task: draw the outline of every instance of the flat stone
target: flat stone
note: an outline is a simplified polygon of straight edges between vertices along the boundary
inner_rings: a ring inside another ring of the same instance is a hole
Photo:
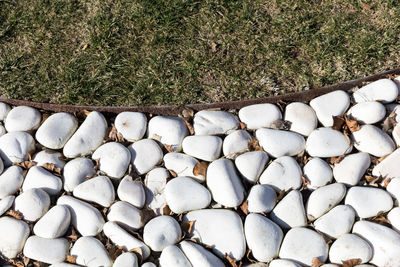
[[[58,177],[53,174],[42,167],[38,166],[34,166],[29,169],[26,175],[24,182],[22,186],[22,190],[25,191],[34,188],[38,188],[42,189],[47,193],[51,195],[57,195],[61,191],[62,187],[62,180]]]
[[[313,158],[307,162],[303,168],[304,176],[309,183],[308,187],[311,188],[315,189],[319,187],[324,186],[330,183],[332,179],[332,170],[330,166],[329,166],[327,162],[319,158]]]
[[[13,132],[0,136],[0,156],[2,159],[5,166],[10,166],[15,163],[19,163],[28,159],[28,153],[35,150],[35,142],[32,136],[25,132]]]
[[[346,188],[344,184],[336,183],[328,185],[319,188],[312,192],[308,199],[306,207],[307,213],[309,220],[314,220],[318,218],[330,210],[338,204],[343,199],[346,194]]]
[[[263,151],[250,151],[252,152],[247,152],[240,155],[235,159],[235,164],[237,169],[244,179],[251,183],[256,183],[264,169],[269,159],[268,154]]]
[[[329,253],[329,258],[332,263],[342,264],[342,262],[352,259],[361,259],[361,263],[366,263],[371,259],[373,252],[371,246],[365,240],[358,236],[354,234],[344,234],[334,242],[331,246]]]
[[[28,237],[30,232],[28,224],[24,221],[16,219],[6,216],[0,218],[0,253],[4,256],[8,258],[14,258],[20,252],[21,252],[24,246],[25,242]]]
[[[160,261],[160,266],[163,267],[192,267],[191,263],[189,261],[186,257],[184,253],[176,246],[174,244],[163,249],[159,259]]]
[[[258,129],[264,127],[269,127],[274,121],[282,119],[282,114],[280,110],[276,105],[268,103],[261,104],[256,104],[244,107],[239,110],[238,115],[241,121],[246,124],[246,128],[253,130]]]
[[[270,214],[270,218],[280,226],[285,229],[301,226],[305,226],[307,223],[304,206],[303,205],[303,201],[301,193],[297,190],[292,190],[280,201],[277,204]]]
[[[346,115],[348,115],[360,122],[364,124],[373,124],[378,122],[382,120],[386,115],[386,110],[384,105],[378,102],[374,101],[370,102],[362,102],[357,104],[350,108]]]
[[[247,131],[243,130],[236,130],[226,136],[223,142],[223,154],[229,158],[235,157],[234,156],[238,153],[243,152],[247,150],[249,141],[253,138],[251,136]]]
[[[23,172],[22,168],[21,168],[17,166],[12,166],[3,171],[5,172],[1,174],[0,179],[0,199],[2,199],[17,192],[22,184],[24,179]]]
[[[313,157],[319,157],[324,158],[341,156],[342,155],[350,152],[352,148],[350,144],[350,140],[342,133],[338,131],[331,128],[325,128],[321,127],[323,128],[318,128],[311,133],[307,139],[306,145],[306,149],[308,154]]]
[[[165,195],[167,203],[171,211],[177,214],[183,213],[188,211],[206,208],[210,204],[211,200],[211,195],[207,188],[202,185],[191,178],[185,177],[176,177],[168,182],[165,188]]]
[[[350,99],[348,94],[343,91],[338,90],[320,96],[315,98],[310,101],[310,105],[314,110],[319,120],[324,127],[333,127],[333,116],[341,116],[345,113],[348,108],[350,104]]]
[[[54,164],[54,167],[59,168],[62,170],[65,165],[65,161],[63,160],[64,156],[59,152],[52,150],[47,149],[39,152],[34,155],[33,160],[33,161],[37,163],[37,166],[43,166],[47,164]]]
[[[82,183],[75,187],[73,191],[73,195],[77,198],[82,199],[89,202],[93,202],[100,205],[104,207],[109,207],[115,199],[115,193],[113,185],[111,181],[108,177],[104,176],[97,176],[86,181]]]
[[[155,168],[149,172],[146,176],[145,181],[145,204],[146,208],[151,210],[157,215],[164,215],[164,207],[167,205],[165,196],[164,191],[167,181],[170,176],[168,171],[164,168]]]
[[[129,252],[124,252],[116,258],[114,262],[113,267],[138,267],[139,262],[137,257],[135,253]]]
[[[179,244],[181,249],[192,265],[194,267],[225,267],[225,264],[216,256],[207,250],[203,247],[195,243],[188,241],[183,241]]]
[[[41,121],[41,116],[40,112],[36,109],[31,107],[23,106],[18,106],[11,109],[8,113],[4,121],[4,125],[7,131],[7,132],[30,131],[34,130],[38,128]]]
[[[143,220],[141,211],[139,209],[128,203],[123,201],[117,201],[111,206],[107,215],[107,220],[116,222],[131,231],[136,231],[140,229],[143,225]]]
[[[85,177],[90,177],[95,174],[94,165],[90,159],[86,158],[76,158],[66,163],[64,167],[63,173],[64,183],[64,190],[68,192],[72,192],[76,186],[88,179]]]
[[[107,251],[102,243],[97,239],[93,237],[80,237],[74,244],[71,249],[70,255],[75,257],[76,263],[84,266],[95,267],[99,266],[108,267],[112,266],[112,261]]]
[[[227,207],[237,207],[243,202],[244,198],[245,190],[235,169],[234,165],[231,161],[227,159],[222,158],[212,162],[208,167],[207,172],[207,178],[206,182],[214,200],[218,203]]]
[[[381,79],[374,82],[372,82],[362,87],[353,93],[353,97],[356,103],[371,101],[380,101],[383,103],[389,103],[393,101],[397,98],[398,94],[398,88],[396,84],[392,80],[388,79]]]
[[[277,196],[273,188],[269,186],[265,185],[260,185],[258,184],[251,187],[247,200],[248,210],[249,212],[260,213],[267,213],[271,211],[274,207],[276,203],[277,197]]]
[[[271,186],[278,192],[283,190],[287,191],[291,189],[299,189],[302,183],[301,181],[302,171],[300,167],[294,158],[288,156],[284,156],[276,159],[270,164],[262,174],[260,178],[260,183]]]
[[[149,121],[148,130],[148,137],[156,140],[167,146],[171,146],[173,151],[179,151],[182,149],[181,145],[184,138],[186,136],[189,134],[188,129],[183,119],[177,117],[161,116],[155,116]]]
[[[162,151],[160,147],[154,140],[150,139],[143,139],[132,144],[128,148],[131,153],[131,160],[134,168],[136,172],[140,175],[144,174],[148,172],[161,162],[163,155]]]
[[[284,156],[294,156],[303,152],[305,148],[305,142],[304,137],[297,133],[287,131],[272,129],[265,128],[261,128],[256,131],[256,137],[264,150],[271,156],[276,158]]]
[[[387,214],[387,218],[390,222],[394,230],[397,230],[395,231],[400,232],[400,207],[395,207]]]
[[[170,170],[171,170],[177,174],[177,176],[186,176],[191,177],[196,180],[200,182],[204,182],[205,181],[205,177],[201,174],[195,175],[193,172],[194,167],[199,163],[199,161],[193,157],[185,154],[183,153],[171,152],[166,154],[165,154],[163,159],[165,167],[166,168]]]
[[[332,238],[338,238],[344,234],[349,233],[354,223],[355,219],[356,212],[351,206],[347,205],[338,205],[322,216],[314,222],[314,228],[319,231],[327,235]]]
[[[244,227],[247,244],[253,255],[256,260],[264,262],[268,262],[277,257],[278,253],[283,237],[283,233],[280,227],[276,224],[267,218],[259,214],[250,214],[246,216]]]
[[[142,183],[138,181],[133,180],[131,176],[125,176],[121,181],[118,187],[117,192],[119,199],[127,202],[138,208],[142,208],[144,206],[145,200],[145,192]]]
[[[393,180],[392,178],[386,188],[386,190],[395,200],[395,205],[399,206],[400,194],[400,178],[394,178]]]
[[[125,139],[130,142],[134,142],[139,140],[145,135],[147,127],[147,120],[146,116],[142,113],[136,112],[122,112],[117,115],[115,119],[115,126],[118,132],[121,133],[124,138]]]
[[[34,188],[25,191],[21,194],[16,197],[15,202],[15,210],[20,212],[25,220],[30,221],[35,221],[42,217],[48,210],[50,206],[50,198],[48,194],[43,190],[38,188]]]
[[[159,216],[152,219],[145,225],[143,233],[143,239],[146,244],[154,251],[161,252],[165,248],[171,245],[176,244],[180,240],[182,232],[179,224],[173,217],[169,216]]]
[[[36,236],[30,236],[26,241],[23,251],[24,256],[34,260],[39,261],[50,264],[62,262],[66,259],[68,252],[69,246],[69,242],[64,238],[51,239],[43,238]]]
[[[359,152],[361,153],[350,154],[346,156],[338,163],[334,165],[333,171],[333,175],[335,179],[338,183],[342,183],[351,186],[357,185],[360,180],[363,176],[369,167],[371,163],[369,154],[363,152]]]
[[[1,102],[0,103],[0,121],[3,121],[4,120],[11,109],[11,108],[8,104]]]
[[[364,125],[357,131],[352,133],[352,137],[354,140],[354,145],[357,150],[368,153],[376,157],[382,157],[394,151],[395,145],[393,141],[388,134],[384,133],[381,129],[373,125]]]
[[[74,158],[87,155],[91,153],[99,147],[103,141],[107,131],[107,122],[103,115],[99,112],[93,111],[88,115],[84,121],[70,139],[68,140],[63,149],[63,153],[66,157],[70,158]]]
[[[345,204],[351,205],[355,210],[358,217],[363,218],[367,218],[377,216],[381,212],[386,212],[393,208],[393,201],[391,197],[385,190],[377,188],[356,186],[358,187],[351,187],[348,191],[345,201]]]
[[[110,142],[103,145],[96,149],[92,156],[92,160],[99,160],[99,169],[103,172],[108,176],[112,178],[122,178],[125,174],[127,170],[131,160],[131,156],[130,152],[126,147],[119,143],[115,142]]]
[[[193,120],[193,124],[194,130],[196,135],[212,135],[225,134],[229,134],[229,131],[234,130],[239,126],[239,122],[236,116],[228,112],[222,111],[217,111],[203,110],[196,113]]]
[[[299,102],[294,102],[287,105],[285,111],[284,120],[290,122],[291,124],[290,130],[298,133],[302,135],[307,136],[317,127],[318,122],[317,117],[313,109],[309,105]]]
[[[70,225],[70,221],[71,217],[69,209],[65,206],[61,205],[56,205],[47,212],[35,225],[33,229],[34,234],[40,237],[52,239],[61,237],[65,234],[68,229]]]
[[[76,118],[72,115],[68,113],[63,112],[59,113],[56,113],[48,117],[42,124],[38,129],[35,135],[37,141],[42,145],[48,148],[53,149],[59,149],[63,148],[66,143],[71,137],[74,133],[78,127],[78,122]]]
[[[393,152],[385,158],[373,168],[372,173],[373,175],[377,177],[381,176],[387,178],[400,178],[400,168],[398,168],[398,163],[400,160],[400,149],[398,148]]]
[[[182,145],[184,153],[204,161],[212,161],[220,157],[223,142],[221,138],[217,136],[187,136],[183,141]]]
[[[15,198],[16,197],[12,195],[10,196],[4,197],[4,198],[0,200],[0,216],[2,215],[11,208],[14,202]]]
[[[268,266],[271,267],[300,267],[302,266],[290,260],[282,259],[276,259],[272,261],[271,261]],[[255,267],[257,267],[256,265]]]

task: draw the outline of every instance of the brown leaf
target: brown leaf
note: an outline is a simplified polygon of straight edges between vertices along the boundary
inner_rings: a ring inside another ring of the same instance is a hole
[[[259,144],[258,140],[256,139],[251,139],[249,140],[248,141],[248,149],[251,151],[263,151],[262,147]]]
[[[172,215],[173,213],[170,209],[168,205],[166,205],[165,207],[164,205],[163,211],[163,215]]]
[[[130,248],[129,252],[132,252],[136,254],[138,258],[138,261],[141,262],[142,262],[143,258],[143,252],[141,248],[139,247],[131,249]]]
[[[207,170],[209,163],[204,161],[200,162],[199,162],[194,166],[193,170],[193,174],[196,176],[201,175],[205,177],[206,175]]]
[[[251,257],[252,250],[250,249],[248,249],[246,254],[246,258],[247,258],[249,262],[254,263],[258,262]]]
[[[76,241],[79,237],[75,229],[71,226],[68,232],[67,233],[67,234],[66,238],[68,239],[72,239],[70,240]]]
[[[67,256],[66,261],[73,264],[76,263],[76,256],[68,255]]]
[[[342,156],[334,157],[329,158],[329,163],[332,164],[337,164],[339,163],[344,159],[345,155],[340,155]]]
[[[124,139],[121,133],[118,132],[114,124],[112,124],[111,128],[108,135],[109,140],[115,141],[116,142],[120,142],[120,143],[124,142]]]
[[[184,121],[189,131],[190,135],[193,135],[194,133],[194,129],[192,125],[189,121],[185,120]]]
[[[369,175],[365,175],[365,178],[368,183],[370,183],[378,179],[378,177],[371,176]]]
[[[50,115],[49,113],[42,113],[42,118],[40,124],[41,126],[43,123]]]
[[[314,257],[312,261],[312,263],[311,267],[319,267],[323,265],[325,263],[323,262],[322,262],[318,259],[320,258]]]
[[[356,120],[352,119],[347,116],[343,117],[345,118],[345,122],[348,128],[352,133],[356,131],[360,130],[360,126]]]
[[[358,258],[356,259],[351,259],[344,261],[342,261],[343,265],[343,267],[351,267],[355,266],[359,264],[361,264],[362,260]]]
[[[163,145],[168,152],[173,152],[174,150],[172,145],[169,145],[165,144]]]
[[[61,175],[61,168],[56,167],[53,163],[46,163],[42,165],[42,167],[48,170],[57,174]]]
[[[277,199],[277,203],[279,201],[285,196],[286,190],[281,190],[278,194]]]
[[[193,228],[195,221],[187,221],[189,222],[185,222],[181,224],[181,228],[183,233],[185,233],[185,235],[190,235],[192,233],[193,229]]]
[[[241,211],[246,215],[248,215],[249,211],[248,210],[248,200],[246,200],[240,207]]]
[[[25,169],[29,169],[34,166],[38,164],[36,162],[27,160],[28,161],[24,161],[19,163],[14,164]]]
[[[26,265],[21,261],[13,259],[9,259],[9,262],[13,265],[17,267],[23,267]]]
[[[383,181],[383,185],[381,185],[385,188],[387,188],[388,184],[390,183],[392,179],[391,178],[387,178]]]
[[[342,126],[345,122],[345,118],[344,120],[343,116],[333,116],[333,124],[332,129],[340,131],[342,127]]]
[[[246,126],[247,127],[245,123],[241,122],[239,123],[240,129],[244,130],[245,128],[246,130]]]
[[[29,258],[24,256],[23,258],[23,262],[26,267],[29,263],[30,259]]]
[[[304,175],[302,175],[301,178],[303,184],[305,185],[309,185],[310,183]]]
[[[6,212],[6,215],[8,215],[18,220],[22,220],[23,216],[21,212],[14,210],[10,210]]]
[[[290,121],[280,120],[276,120],[270,124],[270,128],[282,130],[290,130],[292,123]]]
[[[168,169],[168,170],[170,174],[173,178],[177,177],[177,174],[172,170]]]
[[[120,255],[124,252],[124,251],[123,247],[119,246],[117,246],[111,243],[109,239],[107,239],[105,247],[108,252],[108,253],[110,257],[113,261]]]
[[[225,254],[225,259],[229,262],[230,266],[234,267],[238,267],[237,263],[236,265],[236,260],[232,258],[227,254]]]

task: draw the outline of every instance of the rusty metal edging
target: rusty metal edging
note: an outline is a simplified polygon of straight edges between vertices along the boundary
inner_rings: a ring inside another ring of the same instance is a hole
[[[301,92],[292,93],[284,95],[237,101],[231,101],[218,103],[196,104],[190,104],[183,106],[164,105],[158,106],[93,106],[71,105],[61,105],[48,103],[34,102],[22,100],[4,98],[0,97],[0,101],[12,105],[21,106],[21,105],[34,107],[45,111],[62,112],[78,112],[83,110],[96,111],[110,113],[119,113],[125,111],[133,111],[149,113],[157,115],[177,115],[181,113],[182,109],[189,108],[196,111],[206,109],[218,108],[226,110],[233,109],[239,109],[245,106],[262,103],[277,103],[280,101],[290,102],[297,101],[304,102],[309,101],[313,98],[326,93],[337,90],[348,90],[357,86],[362,86],[364,83],[374,81],[392,75],[400,75],[400,68],[397,68],[369,76],[332,85]]]

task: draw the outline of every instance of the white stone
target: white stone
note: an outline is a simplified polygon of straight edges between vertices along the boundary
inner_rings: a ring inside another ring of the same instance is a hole
[[[39,111],[34,108],[25,106],[17,106],[10,110],[7,115],[4,121],[5,128],[6,128],[8,132],[29,131],[34,130],[38,128],[41,121],[41,115]]]
[[[393,139],[395,142],[398,148],[400,145],[400,124],[395,124],[397,125],[393,128],[392,135]]]
[[[358,217],[363,218],[367,218],[375,216],[379,214],[379,212],[386,212],[393,208],[393,201],[391,197],[385,190],[377,188],[369,187],[364,187],[358,186],[356,187],[351,187],[348,191],[345,201],[345,204],[351,205],[355,210]]]
[[[194,175],[193,170],[196,165],[196,164],[200,162],[196,159],[190,156],[183,153],[171,152],[166,154],[165,154],[163,159],[165,167],[166,168],[170,170],[171,170],[177,174],[177,176],[186,176],[191,177],[200,182],[204,182],[206,178],[202,175]]]
[[[30,230],[28,224],[24,221],[16,219],[6,216],[0,218],[0,253],[4,256],[8,258],[14,258],[20,252],[21,252],[24,246],[25,242],[29,235]]]
[[[165,188],[165,197],[170,210],[177,214],[183,213],[188,211],[206,208],[210,204],[211,200],[211,195],[209,191],[202,185],[191,178],[185,177],[176,177],[168,182]]]
[[[354,210],[351,206],[347,205],[338,205],[322,216],[314,222],[314,228],[319,231],[333,238],[337,238],[346,233],[349,233],[354,223],[356,214]]]
[[[251,183],[256,183],[264,169],[269,159],[268,154],[263,151],[251,151],[240,155],[235,159],[235,163],[236,167],[245,180]]]
[[[223,111],[217,111],[203,110],[196,113],[193,120],[193,124],[194,130],[196,135],[210,135],[225,134],[229,134],[229,131],[234,130],[239,126],[239,122],[237,118],[233,114]]]
[[[25,179],[22,186],[22,190],[25,191],[34,188],[38,188],[43,189],[47,193],[51,195],[57,195],[61,191],[62,187],[62,179],[54,175],[42,167],[38,166],[34,166],[29,169],[26,175]]]
[[[0,199],[2,199],[17,192],[22,184],[24,179],[23,172],[22,168],[21,168],[17,166],[12,166],[8,168],[0,176]]]
[[[87,176],[91,176],[95,174],[94,165],[90,159],[86,158],[76,158],[66,163],[64,167],[63,173],[64,183],[64,190],[68,192],[73,191],[76,186],[85,181]]]
[[[11,108],[8,104],[1,102],[0,103],[0,121],[3,121],[4,120],[11,109]]]
[[[244,107],[239,110],[238,115],[241,121],[246,124],[246,128],[254,130],[264,127],[269,127],[274,121],[282,119],[282,115],[280,109],[276,105],[268,103],[261,104],[256,104]]]
[[[82,265],[91,267],[91,266],[95,267],[99,266],[108,267],[112,266],[112,261],[107,251],[102,243],[97,239],[93,237],[80,237],[74,244],[71,249],[70,254],[71,256],[75,257],[76,263]]]
[[[189,134],[187,127],[183,119],[177,117],[161,116],[157,116],[152,118],[149,122],[148,127],[148,137],[156,140],[166,145],[171,146],[173,151],[180,151],[182,147],[181,146],[183,140],[185,136]]]
[[[285,111],[284,120],[290,122],[291,124],[290,130],[298,133],[302,135],[307,136],[317,127],[318,121],[315,113],[313,109],[309,105],[299,102],[295,102],[287,105]]]
[[[5,166],[9,166],[15,163],[19,163],[27,159],[29,153],[35,150],[35,142],[32,136],[25,132],[13,132],[0,136],[0,156],[2,159]]]
[[[159,164],[163,157],[162,151],[160,147],[154,140],[150,139],[144,139],[131,144],[128,148],[131,154],[131,160],[134,168],[136,172],[140,175],[147,173],[157,165]]]
[[[165,197],[164,191],[167,181],[169,177],[169,172],[164,168],[155,168],[149,172],[146,176],[145,181],[145,204],[146,208],[153,210],[156,215],[160,215],[164,214],[164,207],[167,205]]]
[[[334,165],[333,171],[333,175],[335,179],[338,183],[342,183],[351,186],[357,185],[360,180],[368,168],[370,166],[371,162],[369,154],[363,152],[359,152],[361,153],[350,154],[346,156],[338,163]]]
[[[393,230],[387,227],[374,223],[366,221],[359,221],[355,223],[353,228],[353,232],[368,241],[372,248],[373,252],[372,258],[369,263],[374,264],[378,266],[400,266],[400,254],[398,253],[400,250],[400,235]]]
[[[277,257],[278,253],[283,237],[283,233],[280,227],[276,224],[267,218],[259,214],[250,214],[246,216],[244,227],[247,244],[253,255],[256,260],[263,262],[268,262]]]
[[[400,196],[400,178],[394,178],[393,180],[392,178],[386,188],[387,192],[395,199],[395,205],[399,206]]]
[[[14,206],[15,210],[20,212],[25,220],[30,221],[35,221],[42,217],[48,210],[50,206],[50,197],[46,192],[41,189],[35,188],[25,191],[16,197]]]
[[[365,102],[359,103],[350,108],[346,115],[348,115],[360,122],[364,124],[372,124],[376,123],[380,121],[384,118],[386,114],[386,110],[384,105],[378,102],[373,101],[371,102]]]
[[[113,185],[111,181],[108,177],[104,176],[97,176],[86,181],[82,183],[75,187],[73,191],[73,195],[77,198],[82,199],[89,202],[93,202],[100,205],[104,207],[109,207],[115,199],[115,194]]]
[[[127,202],[138,208],[142,208],[144,206],[145,200],[145,192],[142,183],[139,181],[133,180],[131,176],[125,176],[121,181],[118,187],[117,192],[119,199]]]
[[[284,156],[276,159],[270,164],[262,174],[259,181],[262,184],[268,185],[274,188],[278,192],[283,190],[287,191],[291,189],[299,189],[302,183],[301,179],[302,171],[299,165],[294,158],[288,156]]]
[[[176,244],[180,240],[181,236],[181,229],[179,224],[173,217],[169,216],[159,216],[150,220],[145,226],[143,232],[143,239],[146,244],[154,251],[161,251],[168,246]]]
[[[242,222],[238,214],[234,211],[222,209],[202,209],[204,210],[192,211],[186,214],[183,218],[183,222],[194,221],[193,231],[190,236],[201,243],[212,247],[213,252],[223,258],[226,254],[236,260],[240,260],[245,255],[246,249],[246,244]]]
[[[397,98],[398,94],[398,88],[396,84],[392,80],[388,79],[381,79],[370,83],[362,87],[353,93],[353,97],[356,103],[371,101],[380,101],[383,103],[389,103],[393,101]]]
[[[63,149],[63,153],[66,157],[70,158],[74,158],[87,155],[93,152],[96,148],[100,146],[106,134],[107,130],[107,122],[103,115],[99,112],[93,111],[88,115],[84,121],[77,130],[67,142]]]
[[[316,232],[312,230],[302,227],[297,227],[288,231],[283,240],[279,254],[279,258],[289,259],[300,263],[307,266],[311,266],[313,258],[318,258],[322,262],[326,262],[328,255],[328,247],[323,238]]]
[[[235,169],[234,164],[230,160],[221,158],[212,162],[208,167],[207,172],[207,177],[206,182],[214,200],[218,203],[227,207],[237,207],[243,202],[244,198],[245,190]]]
[[[62,237],[66,232],[69,229],[71,217],[69,209],[65,206],[61,205],[56,205],[47,212],[34,226],[33,230],[34,234],[40,237],[45,238],[49,238],[49,239]]]
[[[128,251],[133,249],[140,248],[142,252],[143,258],[144,259],[148,258],[151,252],[148,246],[143,243],[143,242],[131,235],[122,228],[117,224],[114,222],[108,222],[104,224],[103,231],[104,233],[115,245],[120,246],[125,250],[129,250]]]
[[[143,226],[142,215],[141,211],[135,207],[126,202],[122,201],[117,201],[119,202],[116,202],[112,205],[111,206],[107,215],[107,220],[110,221],[114,221],[131,231],[137,231]]]
[[[160,261],[160,266],[163,267],[190,267],[192,266],[188,259],[187,259],[185,255],[177,246],[173,245],[172,245],[163,249],[159,259]]]
[[[233,157],[238,153],[244,152],[247,150],[249,141],[253,138],[251,136],[247,131],[243,130],[236,130],[226,136],[223,142],[223,146],[222,150],[224,155],[229,157]]]
[[[203,247],[195,243],[187,241],[183,241],[179,244],[181,249],[192,265],[194,267],[225,267],[225,265],[220,259],[210,252]]]
[[[138,259],[135,253],[129,252],[124,252],[116,258],[113,265],[111,266],[116,267],[138,267]]]
[[[34,155],[33,160],[33,161],[37,163],[38,166],[42,166],[48,163],[51,164],[55,164],[53,165],[57,168],[63,169],[65,165],[65,161],[63,160],[64,156],[59,152],[51,150],[46,149],[39,152]]]
[[[271,156],[276,158],[284,156],[294,156],[303,152],[305,148],[305,142],[304,137],[299,134],[294,132],[272,129],[265,128],[261,128],[256,131],[256,137],[264,150]]]
[[[64,195],[64,196],[59,197],[57,201],[57,205],[65,205],[68,207],[71,214],[71,222],[75,229],[83,236],[94,236],[98,234],[102,229],[104,224],[104,220],[100,212],[95,208],[89,204],[83,201],[76,199],[73,197]]]
[[[338,183],[327,185],[319,188],[312,192],[308,199],[306,207],[307,213],[309,220],[313,220],[318,218],[327,212],[334,207],[343,199],[346,194],[346,188],[344,184]]]
[[[273,188],[270,187],[266,185],[260,185],[258,184],[251,187],[247,200],[248,206],[248,210],[249,212],[260,213],[267,213],[271,211],[274,207],[276,203],[277,196]]]
[[[373,175],[378,177],[381,176],[387,178],[400,178],[400,168],[398,167],[398,163],[400,160],[400,149],[397,149],[389,155],[373,168],[372,173]]]
[[[38,129],[35,136],[37,141],[44,146],[51,149],[59,149],[63,148],[66,143],[76,130],[78,126],[78,122],[76,118],[72,115],[68,113],[62,112],[60,113],[56,113],[48,117]]]
[[[5,212],[11,208],[14,202],[15,198],[15,196],[11,195],[12,196],[8,196],[0,200],[0,216],[4,214]]]
[[[329,184],[331,181],[333,176],[331,167],[329,166],[327,162],[319,158],[312,158],[311,160],[307,162],[303,168],[304,174],[304,176],[309,183],[308,187],[315,189],[322,186]]]
[[[6,134],[7,132],[3,125],[0,123],[0,136],[2,136]]]
[[[221,138],[217,136],[187,136],[183,141],[182,145],[184,153],[204,161],[212,161],[220,157],[223,142]]]
[[[361,263],[367,263],[371,258],[373,253],[372,249],[368,243],[368,242],[358,236],[354,234],[344,234],[334,242],[331,246],[329,253],[329,258],[332,263],[342,264],[342,261],[353,259],[361,259]]]
[[[292,190],[280,201],[278,203],[275,207],[270,214],[270,218],[280,226],[285,229],[301,226],[305,226],[307,223],[304,206],[303,203],[303,199],[301,193],[297,190]]]
[[[319,120],[324,127],[329,127],[333,126],[333,116],[340,116],[344,114],[348,108],[350,104],[350,99],[348,94],[343,91],[337,90],[317,97],[310,101],[310,105],[314,110]]]
[[[368,153],[376,157],[382,157],[394,151],[395,145],[393,141],[388,134],[384,133],[381,129],[373,125],[364,125],[357,131],[352,133],[352,137],[354,140],[354,145],[357,150]]]
[[[393,228],[399,232],[400,232],[400,207],[395,207],[387,214],[387,218],[390,222]]]
[[[92,159],[99,160],[99,169],[103,172],[108,176],[112,178],[122,178],[126,172],[131,160],[131,156],[130,152],[126,147],[119,143],[115,142],[110,142],[100,146],[92,155]]]
[[[39,261],[50,264],[62,262],[66,259],[68,252],[69,247],[69,243],[66,238],[51,239],[43,238],[36,236],[30,236],[26,241],[23,251],[24,256],[34,260]]]
[[[338,131],[331,128],[325,128],[321,127],[323,128],[318,128],[311,133],[307,139],[306,145],[306,149],[308,154],[313,157],[319,157],[323,158],[332,157],[336,157],[350,152],[352,148],[350,144],[350,140],[342,133]]]
[[[271,261],[269,265],[267,266],[272,267],[300,267],[302,266],[292,261],[284,259],[276,259],[272,261]],[[259,266],[254,266],[257,267]]]
[[[125,139],[130,142],[134,142],[139,140],[143,137],[146,132],[147,124],[147,120],[146,116],[142,113],[136,112],[122,112],[117,115],[115,119],[115,126],[118,132],[122,134]]]

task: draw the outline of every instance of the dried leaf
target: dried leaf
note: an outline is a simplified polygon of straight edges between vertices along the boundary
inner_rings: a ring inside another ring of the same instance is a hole
[[[41,126],[43,123],[50,115],[49,113],[42,113],[42,118],[40,124]]]
[[[14,210],[10,210],[6,212],[6,215],[8,215],[18,220],[22,220],[23,216],[21,212]]]
[[[117,246],[111,243],[109,239],[107,239],[105,247],[108,252],[108,253],[110,257],[113,261],[120,255],[124,252],[124,251],[123,247],[119,246]]]
[[[174,150],[172,145],[169,145],[165,144],[163,145],[168,152],[173,152]]]
[[[396,119],[397,114],[396,113],[396,109],[395,109],[389,114],[390,115],[386,117],[381,125],[381,127],[384,132],[388,132],[389,130],[394,128],[395,127],[397,123],[395,117]]]
[[[48,170],[57,174],[61,175],[61,168],[56,167],[53,163],[46,163],[42,165],[42,167]]]
[[[234,267],[238,267],[237,263],[236,265],[236,260],[232,258],[227,254],[225,254],[225,258],[228,262],[230,265],[230,266]]]
[[[302,175],[301,178],[303,185],[309,185],[310,183],[304,175]]]
[[[68,239],[72,239],[70,240],[76,241],[79,237],[76,231],[73,227],[70,227],[70,228],[68,232],[66,238]]]
[[[369,175],[365,175],[365,178],[368,183],[370,183],[378,179],[378,177],[371,176]]]
[[[342,127],[342,126],[345,122],[345,118],[344,120],[343,116],[333,116],[333,124],[332,129],[340,131]]]
[[[343,118],[345,118],[345,122],[348,128],[352,133],[356,131],[360,130],[360,126],[357,121],[357,120],[352,119],[346,116]]]
[[[249,211],[248,210],[248,200],[246,200],[240,207],[241,211],[246,215],[248,215]]]
[[[66,261],[73,264],[76,263],[76,256],[68,255],[67,256]]]
[[[173,213],[170,209],[168,205],[166,205],[165,207],[164,205],[163,211],[163,215],[172,215]]]
[[[258,140],[256,139],[251,139],[249,140],[248,141],[248,149],[251,151],[263,151],[262,147],[259,144]]]
[[[193,110],[188,108],[184,108],[181,113],[181,116],[186,119],[190,119],[193,118],[194,115],[194,111]]]
[[[351,267],[355,266],[359,264],[361,264],[362,260],[358,258],[356,259],[351,259],[344,261],[342,261],[343,265],[343,267]]]
[[[201,161],[203,162],[199,162],[194,166],[193,170],[193,174],[196,176],[201,175],[205,177],[206,175],[207,170],[209,163],[207,162]]]
[[[85,119],[91,112],[85,109],[84,109],[80,111],[75,113],[75,116],[81,119]]]
[[[192,125],[189,121],[185,120],[184,121],[189,131],[190,135],[193,135],[194,133],[194,129]]]
[[[320,258],[314,257],[312,261],[312,263],[311,267],[319,267],[323,265],[325,263],[323,262],[322,262],[318,259]]]
[[[329,158],[329,163],[332,164],[337,164],[339,163],[344,159],[345,155],[340,155],[342,156],[334,157]]]
[[[30,259],[29,258],[24,256],[23,258],[23,262],[26,267],[29,263],[30,261]]]
[[[270,128],[282,130],[290,130],[292,123],[290,121],[280,120],[276,120],[270,124]]]
[[[250,249],[248,249],[246,255],[246,259],[247,257],[248,261],[252,263],[256,263],[257,261],[258,260],[254,260],[251,256],[252,250]]]
[[[246,130],[246,124],[242,122],[239,123],[240,129],[244,130],[245,128]]]
[[[388,184],[390,183],[392,179],[391,178],[387,178],[383,181],[383,185],[381,185],[385,188],[387,188]]]
[[[139,247],[131,249],[128,251],[131,252],[135,253],[138,258],[138,261],[141,262],[142,262],[143,258],[143,252],[141,248]]]
[[[27,160],[28,161],[24,161],[16,164],[14,164],[25,169],[29,169],[34,166],[38,164],[36,162]]]
[[[279,201],[285,196],[286,190],[281,190],[278,194],[277,199],[277,203]]]
[[[124,143],[124,139],[121,133],[118,132],[114,124],[112,124],[111,128],[108,135],[108,138],[113,141],[122,143],[123,141]]]
[[[189,222],[185,222],[181,224],[181,228],[183,233],[185,233],[185,235],[190,235],[192,233],[193,229],[193,228],[195,221],[187,221]]]
[[[21,261],[13,259],[9,259],[9,262],[13,265],[17,267],[23,267],[26,265]]]
[[[170,174],[173,178],[177,177],[177,174],[172,170],[168,169],[168,170]]]

